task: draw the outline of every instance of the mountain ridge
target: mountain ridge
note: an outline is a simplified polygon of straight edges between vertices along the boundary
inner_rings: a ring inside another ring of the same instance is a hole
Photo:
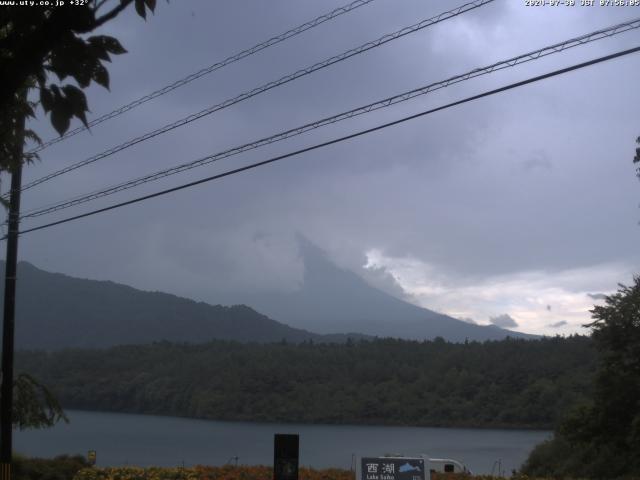
[[[461,342],[467,340],[499,340],[508,337],[537,339],[539,336],[503,329],[493,325],[485,326],[472,324],[407,302],[371,286],[354,272],[340,268],[328,259],[326,253],[303,236],[298,234],[299,253],[304,265],[303,281],[299,289],[293,292],[281,293],[244,294],[231,297],[234,302],[248,304],[260,311],[289,325],[321,333],[333,331],[356,331],[367,335],[415,340],[432,339],[439,336],[449,341]]]
[[[360,335],[320,335],[277,322],[245,305],[223,306],[200,302],[168,293],[147,291],[110,281],[81,279],[63,274],[44,271],[27,262],[18,263],[18,284],[16,300],[16,347],[25,349],[92,348],[163,341],[198,343],[215,339],[265,343],[283,341],[298,342],[311,340],[321,342],[343,342],[350,338],[364,338]],[[0,288],[4,289],[4,278],[0,278]]]
[[[226,306],[206,303],[163,292],[142,290],[108,280],[88,280],[42,270],[27,262],[19,262],[16,317],[16,344],[18,348],[55,349],[69,347],[90,348],[161,341],[200,343],[215,339],[265,343],[281,341],[343,342],[350,338],[390,337],[411,340],[427,340],[439,337],[452,342],[498,340],[506,338],[535,338],[539,337],[492,326],[476,325],[414,305],[371,286],[355,273],[341,268],[330,261],[325,252],[302,236],[298,236],[299,253],[304,265],[304,275],[299,290],[287,293],[241,293]],[[4,287],[4,278],[0,278],[0,288]]]

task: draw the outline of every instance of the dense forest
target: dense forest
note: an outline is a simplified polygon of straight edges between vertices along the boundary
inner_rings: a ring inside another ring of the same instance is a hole
[[[247,344],[219,341],[196,345],[162,342],[149,345],[114,347],[100,350],[24,351],[17,354],[18,370],[28,372],[51,388],[66,408],[184,416],[211,419],[294,422],[486,427],[551,428],[570,406],[581,402],[589,393],[596,357],[591,338],[575,336],[528,340],[512,339],[484,342],[449,343],[441,339],[421,342],[384,339],[336,344],[302,343]]]

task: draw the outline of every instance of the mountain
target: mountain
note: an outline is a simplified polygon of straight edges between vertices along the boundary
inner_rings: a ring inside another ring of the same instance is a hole
[[[18,267],[18,281],[16,315],[16,347],[24,349],[56,349],[66,347],[102,347],[124,344],[139,344],[165,340],[176,342],[205,342],[213,339],[234,340],[245,342],[276,342],[284,339],[291,342],[309,341],[346,341],[346,335],[319,335],[279,323],[244,305],[231,306],[211,305],[164,293],[143,291],[112,282],[81,279],[41,270],[26,262],[19,262]],[[0,288],[4,290],[4,276],[0,280]],[[4,273],[4,262],[0,262],[0,269]]]
[[[66,347],[105,347],[114,345],[150,343],[163,340],[200,343],[216,339],[246,342],[276,342],[284,339],[291,342],[310,340],[321,342],[344,342],[348,338],[363,338],[374,336],[421,340],[439,337],[456,342],[468,340],[499,340],[507,337],[530,338],[534,336],[490,326],[475,325],[411,304],[372,287],[355,273],[340,268],[330,261],[324,252],[301,236],[299,243],[300,254],[304,264],[303,282],[299,290],[291,293],[237,294],[233,300],[234,306],[212,305],[165,293],[143,291],[113,282],[81,279],[41,270],[26,262],[19,262],[16,317],[16,347],[27,349],[56,349]],[[0,276],[0,289],[4,289],[4,278]],[[4,262],[0,261],[0,271],[4,271]]]
[[[288,293],[243,294],[232,297],[236,301],[250,305],[260,311],[289,325],[321,333],[332,332],[359,332],[373,336],[420,340],[442,337],[447,340],[457,342],[468,340],[499,340],[508,336],[516,338],[537,338],[533,336],[492,326],[475,325],[408,303],[371,286],[355,273],[340,268],[330,261],[322,250],[300,235],[298,239],[300,255],[304,265],[303,282],[299,290]]]

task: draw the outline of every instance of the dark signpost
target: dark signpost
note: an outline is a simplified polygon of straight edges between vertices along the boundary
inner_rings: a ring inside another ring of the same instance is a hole
[[[423,458],[397,457],[362,457],[360,465],[360,477],[356,480],[425,480],[425,463]]]
[[[298,480],[299,450],[299,434],[275,434],[274,439],[274,480]]]

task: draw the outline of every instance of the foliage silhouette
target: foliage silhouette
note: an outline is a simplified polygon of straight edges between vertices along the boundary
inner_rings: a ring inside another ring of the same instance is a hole
[[[635,276],[633,286],[620,285],[619,291],[605,298],[605,306],[596,306],[591,311],[594,321],[588,325],[592,330],[593,341],[598,353],[598,366],[591,395],[587,401],[575,407],[563,420],[555,432],[554,438],[535,448],[522,471],[529,475],[544,475],[558,477],[572,477],[615,478],[640,474],[640,276]]]

